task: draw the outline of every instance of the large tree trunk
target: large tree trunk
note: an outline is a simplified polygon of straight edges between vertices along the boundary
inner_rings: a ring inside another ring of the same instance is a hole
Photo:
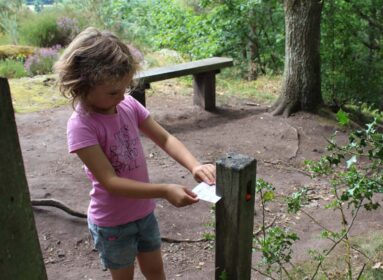
[[[34,220],[28,187],[24,169],[21,151],[16,126],[13,108],[8,83],[5,78],[0,78],[0,149],[1,153],[0,162],[0,222],[1,226],[0,233],[0,279],[20,279],[43,280],[47,278]]]
[[[321,19],[322,1],[316,0],[284,0],[286,42],[285,43],[285,62],[283,82],[280,96],[274,105],[273,115],[281,115],[288,116],[293,112],[301,110],[313,112],[322,104],[320,69],[320,25]]]

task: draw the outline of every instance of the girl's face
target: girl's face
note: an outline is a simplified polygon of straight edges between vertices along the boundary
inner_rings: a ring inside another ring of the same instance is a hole
[[[103,114],[112,114],[116,113],[116,106],[124,99],[124,95],[128,86],[132,83],[132,75],[127,75],[119,81],[116,81],[104,83],[91,88],[89,92],[86,97],[86,104],[95,112]]]

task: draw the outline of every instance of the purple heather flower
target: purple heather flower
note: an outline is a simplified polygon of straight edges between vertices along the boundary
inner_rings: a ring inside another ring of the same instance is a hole
[[[30,73],[33,75],[36,74],[42,74],[49,73],[55,60],[56,60],[58,55],[58,51],[61,49],[61,45],[57,45],[50,48],[41,48],[37,50],[34,54],[28,57],[24,65],[25,70]]]

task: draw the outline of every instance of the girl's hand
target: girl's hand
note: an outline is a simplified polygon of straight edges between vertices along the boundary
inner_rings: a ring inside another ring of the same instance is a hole
[[[197,182],[202,182],[202,181],[210,185],[212,185],[216,183],[216,169],[215,165],[211,164],[204,164],[202,165],[197,165],[197,166],[193,168],[192,173],[194,177]]]
[[[167,200],[173,205],[177,207],[181,207],[189,205],[195,203],[199,201],[196,194],[189,190],[185,187],[180,185],[170,184],[167,187],[164,198]]]

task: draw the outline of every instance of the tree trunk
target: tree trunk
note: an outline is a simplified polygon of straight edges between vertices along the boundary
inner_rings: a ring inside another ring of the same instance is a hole
[[[321,19],[322,1],[316,0],[284,0],[285,22],[285,30],[286,36],[285,47],[285,64],[281,94],[273,107],[273,115],[282,115],[287,116],[296,111],[302,110],[311,112],[315,112],[322,103],[320,69],[320,25]]]
[[[0,78],[0,129],[1,133],[0,142],[0,149],[1,153],[0,162],[0,222],[1,226],[0,233],[0,279],[20,279],[43,280],[47,278],[34,220],[30,198],[18,136],[8,82],[5,78]]]
[[[257,29],[255,22],[250,22],[249,30],[248,47],[249,51],[248,60],[248,80],[251,81],[256,80],[258,76],[258,72],[257,61],[259,51],[257,41],[258,39],[256,33],[256,27]],[[250,19],[254,19],[256,15],[253,9],[251,9],[249,13],[249,17]]]

